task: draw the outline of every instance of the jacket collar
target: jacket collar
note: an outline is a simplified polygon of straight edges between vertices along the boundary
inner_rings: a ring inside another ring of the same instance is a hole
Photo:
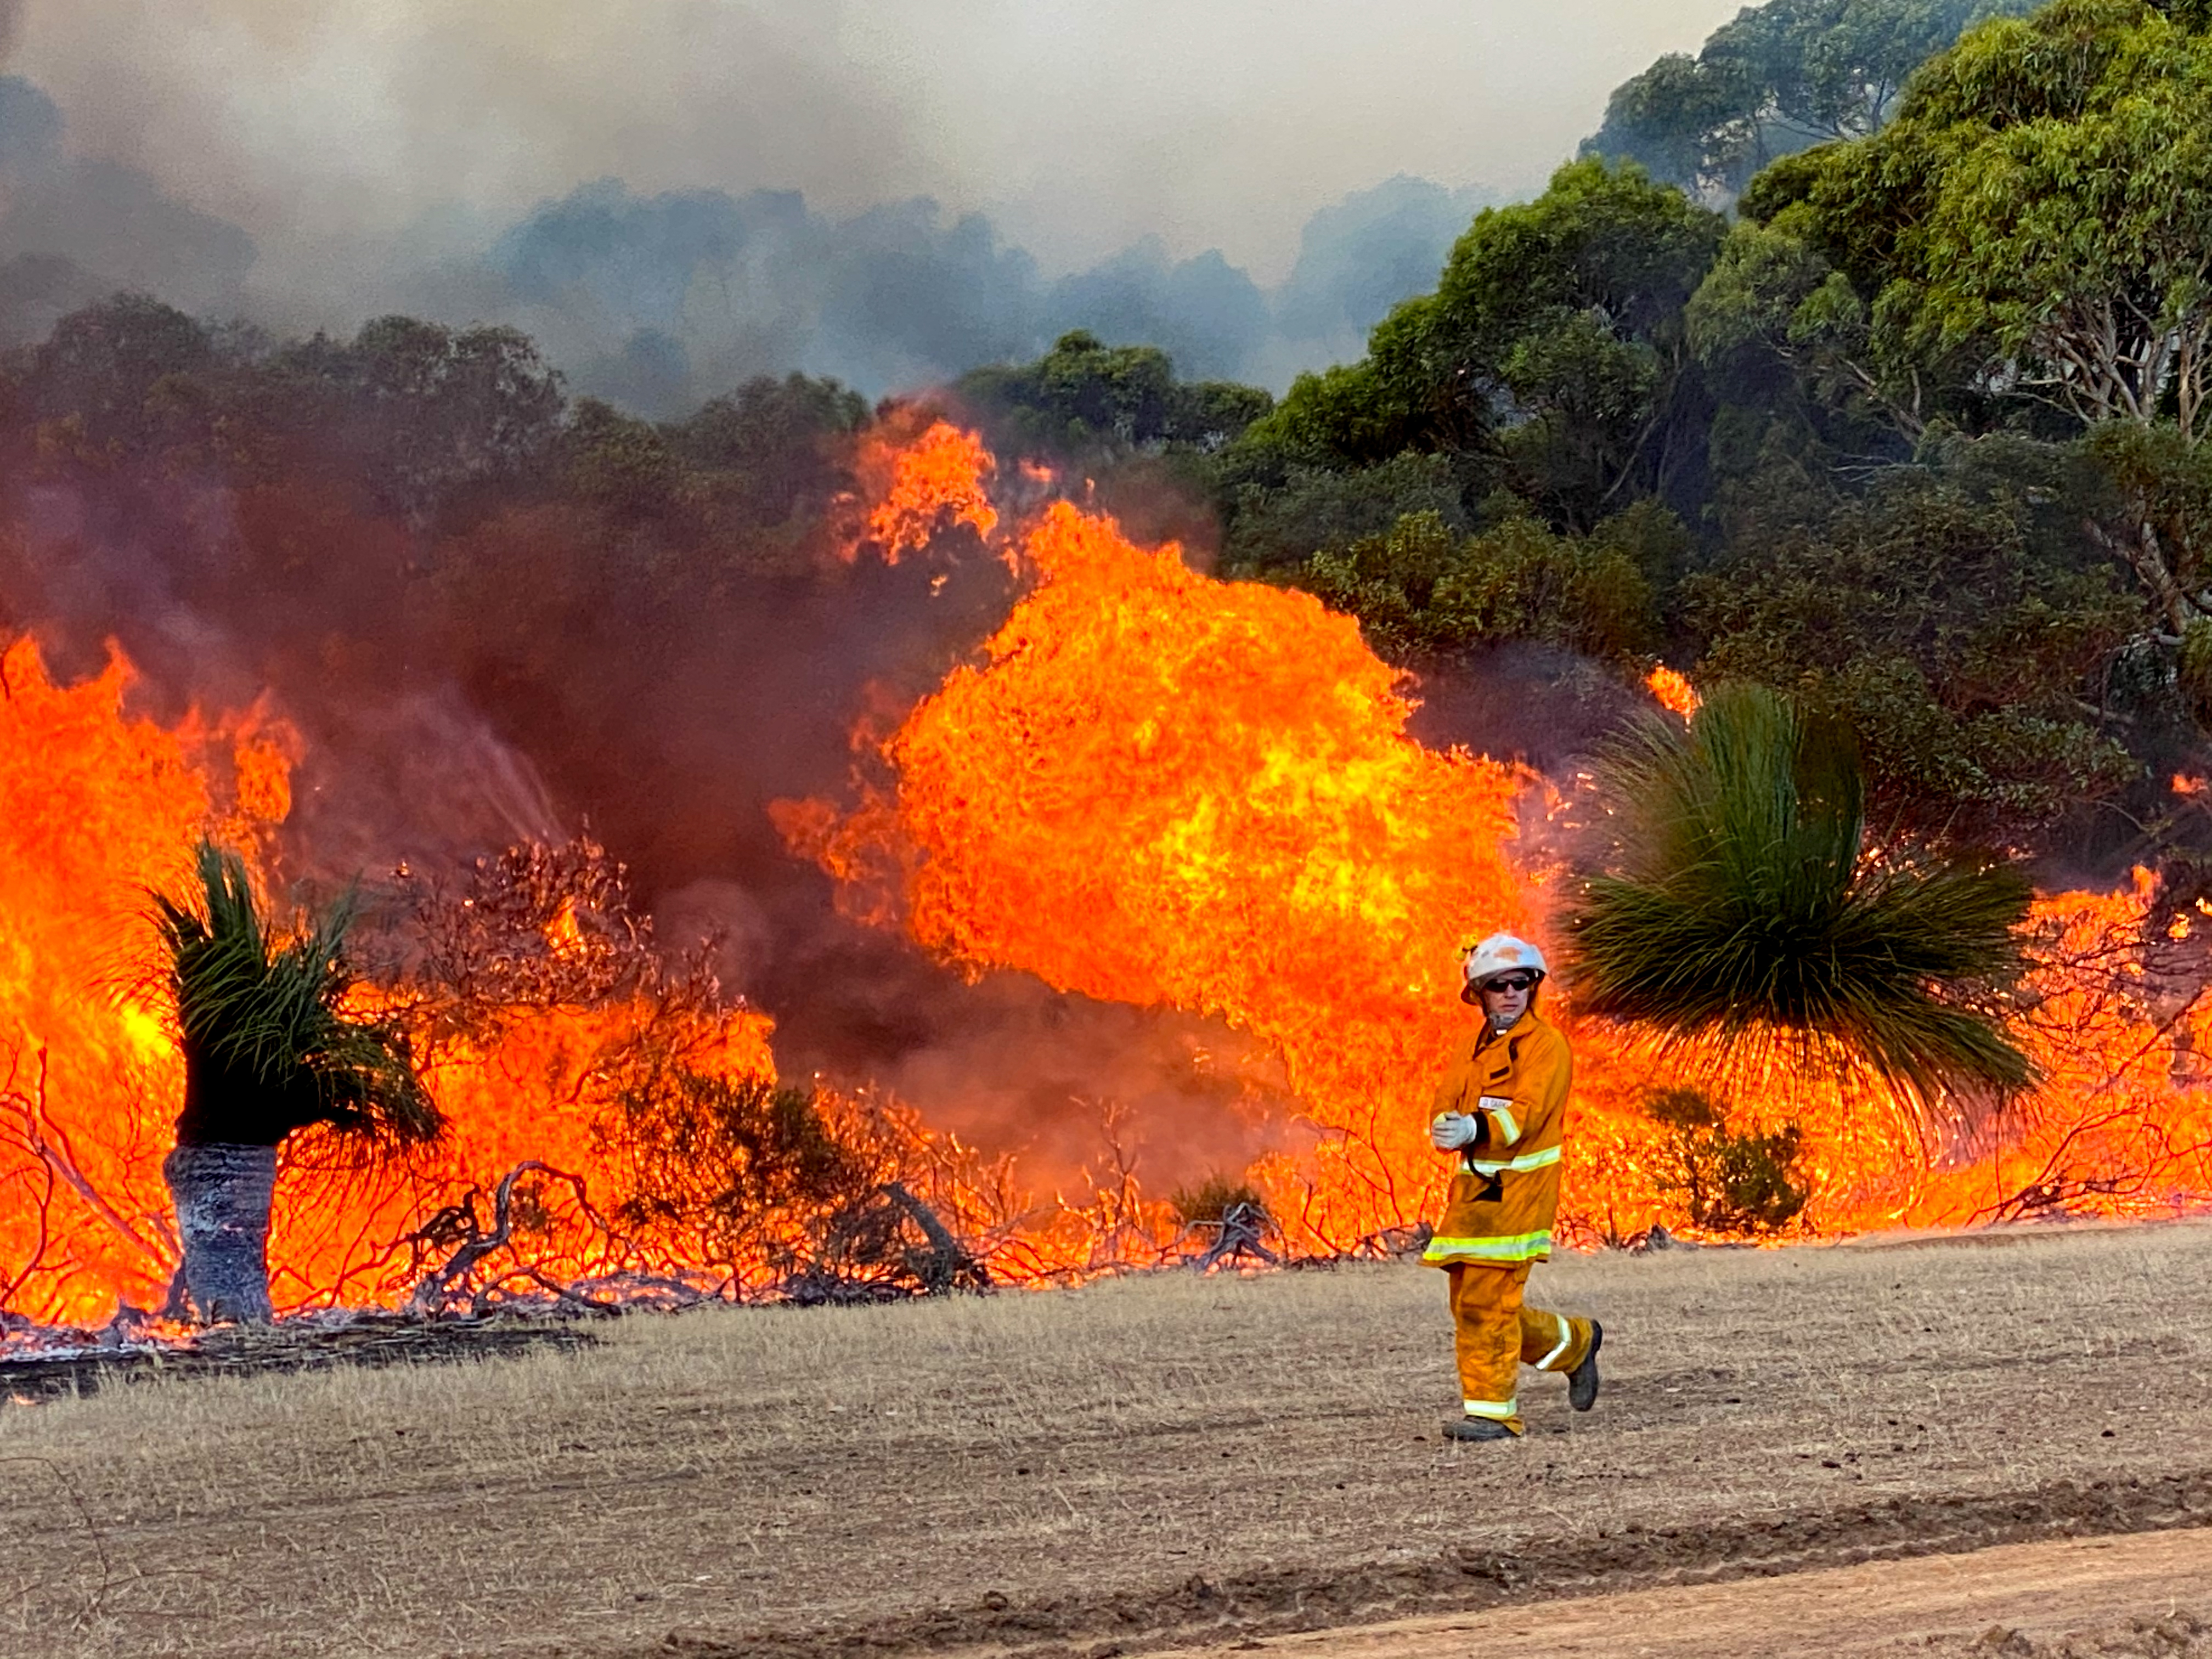
[[[1502,1038],[1511,1054],[1522,1040],[1539,1030],[1551,1030],[1549,1024],[1533,1006],[1508,1030],[1501,1033],[1490,1024],[1487,1016],[1484,1017],[1482,1033],[1474,1048],[1478,1054]]]

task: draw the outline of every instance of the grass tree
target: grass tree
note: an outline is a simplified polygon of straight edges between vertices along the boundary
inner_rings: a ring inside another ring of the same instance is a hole
[[[1868,845],[1863,773],[1849,730],[1765,688],[1741,684],[1714,687],[1689,723],[1655,715],[1633,728],[1607,758],[1603,774],[1615,799],[1620,850],[1612,870],[1589,878],[1568,918],[1570,975],[1579,1008],[1655,1036],[1664,1047],[1697,1042],[1723,1060],[1787,1060],[1869,1067],[1923,1105],[1949,1093],[2010,1093],[2031,1081],[2032,1066],[2004,1028],[2003,999],[2026,969],[2021,934],[2032,891],[2022,872],[1997,860]]]
[[[186,1071],[177,1146],[163,1166],[179,1218],[183,1288],[202,1320],[266,1321],[270,1316],[266,1250],[278,1147],[289,1133],[316,1124],[385,1146],[428,1140],[441,1132],[442,1120],[416,1073],[404,1037],[392,1024],[347,1013],[344,1000],[356,981],[345,954],[357,908],[350,893],[279,928],[261,910],[238,854],[204,841],[195,854],[196,890],[185,896],[153,893],[151,918],[167,955],[167,982]]]

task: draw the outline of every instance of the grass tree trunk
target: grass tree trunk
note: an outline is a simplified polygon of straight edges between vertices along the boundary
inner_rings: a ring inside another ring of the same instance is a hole
[[[182,1255],[182,1290],[191,1312],[204,1322],[266,1322],[273,1317],[267,1257],[278,1145],[298,1117],[279,1090],[268,1087],[248,1066],[225,1062],[210,1044],[196,1044],[186,1054],[184,1109],[177,1121],[178,1143],[162,1166],[176,1212]]]
[[[168,1155],[162,1168],[175,1207],[181,1245],[184,1287],[194,1312],[203,1322],[266,1323],[272,1316],[267,1252],[277,1158],[276,1146],[221,1142],[179,1145]]]

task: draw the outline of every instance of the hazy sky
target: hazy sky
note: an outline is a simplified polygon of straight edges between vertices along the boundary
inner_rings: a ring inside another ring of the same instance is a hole
[[[270,266],[307,268],[359,239],[386,237],[449,204],[494,223],[585,179],[617,173],[637,188],[795,186],[830,210],[927,193],[956,210],[984,209],[1053,268],[1073,266],[1154,232],[1181,255],[1216,245],[1266,283],[1287,268],[1298,227],[1316,208],[1401,171],[1455,185],[1532,187],[1597,123],[1607,90],[1667,49],[1693,49],[1739,0],[0,0],[0,28],[15,14],[13,69],[46,87],[64,110],[73,148],[145,169],[179,198],[249,229]]]

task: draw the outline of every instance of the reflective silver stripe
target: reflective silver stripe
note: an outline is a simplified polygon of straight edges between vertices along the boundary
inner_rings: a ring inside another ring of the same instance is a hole
[[[1470,1400],[1462,1401],[1466,1414],[1497,1419],[1510,1419],[1517,1414],[1517,1397],[1502,1402]]]
[[[1549,1230],[1521,1235],[1496,1237],[1433,1237],[1424,1252],[1424,1260],[1432,1261],[1463,1255],[1484,1261],[1517,1261],[1548,1255],[1553,1240]]]
[[[1501,1133],[1502,1144],[1510,1145],[1519,1139],[1521,1132],[1518,1124],[1510,1109],[1510,1102],[1504,1097],[1484,1096],[1479,1099],[1479,1108],[1494,1118]]]
[[[1528,1171],[1552,1165],[1561,1162],[1563,1148],[1556,1146],[1543,1151],[1503,1161],[1485,1161],[1468,1157],[1466,1160],[1468,1167],[1475,1172],[1487,1176],[1509,1171]]]
[[[1556,1360],[1571,1346],[1573,1336],[1571,1323],[1566,1316],[1555,1314],[1554,1318],[1558,1321],[1560,1334],[1558,1345],[1536,1363],[1539,1370],[1549,1370]]]

